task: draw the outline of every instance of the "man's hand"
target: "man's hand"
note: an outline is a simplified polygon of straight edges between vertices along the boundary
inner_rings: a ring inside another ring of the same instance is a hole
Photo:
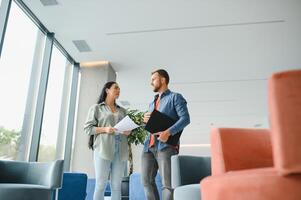
[[[151,113],[149,112],[148,112],[144,114],[143,122],[146,123],[147,123],[150,117]]]
[[[167,130],[166,130],[162,132],[160,132],[157,134],[155,135],[159,135],[158,140],[165,143],[171,135],[170,131],[169,130],[168,128]]]

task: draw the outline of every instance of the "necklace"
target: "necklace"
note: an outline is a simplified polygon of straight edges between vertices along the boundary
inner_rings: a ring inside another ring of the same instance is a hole
[[[115,113],[117,110],[115,105],[108,105],[108,106],[111,111],[111,112]]]

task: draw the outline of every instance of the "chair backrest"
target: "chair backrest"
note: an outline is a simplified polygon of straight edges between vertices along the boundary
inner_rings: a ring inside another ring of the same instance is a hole
[[[171,157],[171,180],[172,188],[175,188],[183,185],[194,184],[198,183],[204,178],[210,175],[211,175],[211,158],[209,157],[201,156],[195,157],[197,156],[181,155],[175,155]]]
[[[211,131],[211,135],[212,167],[212,174],[214,175],[223,174],[229,171],[233,171],[240,170],[256,168],[269,167],[273,167],[273,160],[270,133],[269,129],[263,129],[221,128],[213,128]]]
[[[62,187],[58,192],[58,200],[84,200],[86,197],[87,176],[87,175],[83,173],[64,173],[63,176],[63,182]]]
[[[57,160],[49,162],[34,162],[12,161],[4,161],[0,160],[0,183],[10,183],[31,184],[40,185],[48,187],[50,189],[55,189],[60,187],[62,179],[63,166],[64,160]]]
[[[144,191],[144,187],[141,180],[141,174],[139,173],[134,173],[130,175],[129,186],[129,200],[146,200],[146,199]],[[159,173],[158,172],[155,178],[155,182],[159,193],[160,199],[162,199],[162,182],[161,177]]]
[[[27,177],[28,167],[29,163],[27,162],[18,161],[14,161],[0,160],[0,183],[26,183],[27,181]]]
[[[279,174],[284,175],[296,173],[301,173],[301,99],[301,70],[292,70],[273,74],[269,81],[269,105],[270,117],[271,135],[273,150],[274,164]]]
[[[85,200],[93,200],[93,198],[95,190],[96,179],[94,178],[89,178],[87,181],[87,186],[86,191],[87,195]],[[104,192],[104,196],[111,196],[111,191],[110,184],[111,183],[107,182],[106,187]]]

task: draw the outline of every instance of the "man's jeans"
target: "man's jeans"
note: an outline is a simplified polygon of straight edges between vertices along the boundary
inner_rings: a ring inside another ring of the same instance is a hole
[[[177,150],[172,147],[168,147],[158,151],[154,148],[150,148],[148,152],[142,152],[142,182],[144,186],[145,193],[147,200],[159,200],[159,194],[155,183],[155,179],[158,169],[161,176],[163,188],[162,186],[162,194],[163,200],[173,200],[173,190],[171,187],[171,156],[177,154]]]

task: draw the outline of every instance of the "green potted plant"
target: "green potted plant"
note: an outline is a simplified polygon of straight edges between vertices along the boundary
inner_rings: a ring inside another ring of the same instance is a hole
[[[141,144],[143,144],[146,136],[147,135],[147,131],[144,129],[144,125],[143,120],[144,112],[138,110],[134,110],[128,109],[127,112],[127,114],[139,127],[131,131],[131,133],[128,137],[129,155],[129,162],[130,166],[129,170],[129,174],[130,176],[133,172],[133,161],[132,148],[132,144],[136,145]]]
[[[129,174],[130,176],[133,172],[133,159],[132,148],[132,144],[137,145],[139,144],[143,144],[146,136],[148,132],[144,129],[144,125],[143,120],[144,112],[142,112],[138,110],[134,110],[128,109],[127,114],[139,127],[135,129],[133,129],[128,137],[129,155]],[[129,191],[129,175],[125,177],[124,176],[121,185],[121,200],[125,200],[128,199]]]

